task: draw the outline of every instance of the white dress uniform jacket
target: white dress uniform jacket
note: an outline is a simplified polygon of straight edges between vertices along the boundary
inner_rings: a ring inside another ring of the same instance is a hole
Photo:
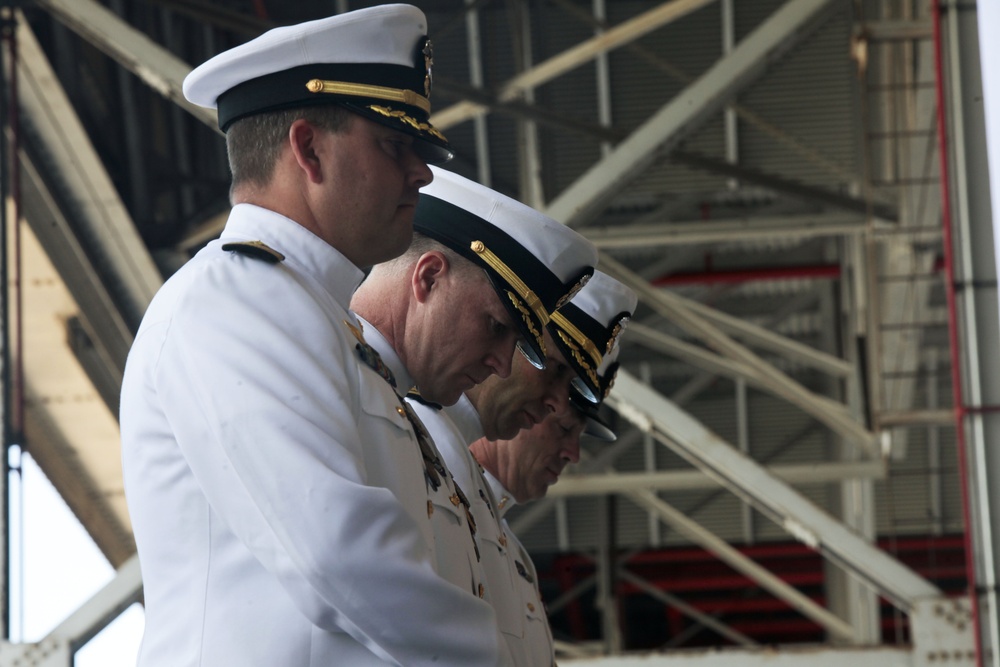
[[[424,461],[424,468],[431,467],[425,477],[429,499],[426,505],[427,515],[430,521],[435,548],[437,570],[442,577],[481,598],[485,596],[486,582],[480,562],[480,554],[476,534],[476,523],[473,519],[469,500],[455,481],[433,439],[428,437],[426,443],[429,457],[437,462]],[[413,382],[394,349],[377,329],[359,317],[365,327],[365,338],[395,375],[397,386],[408,389],[413,386]],[[426,428],[414,410],[412,418],[418,421],[418,428]],[[407,400],[409,406],[419,406],[420,402]]]
[[[463,395],[457,404],[439,411],[422,405],[414,408],[432,435],[446,463],[459,485],[466,489],[472,506],[487,584],[487,598],[495,608],[499,625],[515,665],[522,667],[550,667],[553,663],[553,647],[547,620],[537,588],[519,573],[518,562],[534,583],[534,567],[504,521],[493,490],[487,480],[489,476],[479,465],[469,450],[469,444],[484,436],[478,414],[468,398]]]
[[[127,362],[121,404],[124,481],[145,585],[146,629],[139,660],[140,667],[231,666],[502,665],[494,612],[487,603],[441,578],[435,570],[434,535],[427,517],[428,498],[418,443],[396,393],[373,363],[361,361],[367,349],[351,329],[359,326],[347,307],[363,274],[336,250],[293,221],[261,208],[243,204],[234,208],[221,239],[210,244],[166,282],[145,315]],[[285,256],[279,263],[222,249],[224,243],[258,240]]]
[[[525,621],[523,642],[517,647],[518,653],[513,656],[516,661],[523,660],[526,665],[550,666],[555,664],[554,644],[550,626],[540,592],[536,568],[527,551],[517,537],[511,530],[505,515],[517,504],[513,497],[489,471],[484,471],[483,475],[497,501],[502,528],[507,536],[509,551],[515,562],[515,568],[518,574],[517,583],[521,595],[522,609]]]

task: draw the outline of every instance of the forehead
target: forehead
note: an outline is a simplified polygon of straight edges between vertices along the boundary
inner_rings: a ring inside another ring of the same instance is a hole
[[[557,421],[559,425],[566,429],[580,428],[581,430],[586,424],[586,417],[576,409],[570,407],[569,409],[559,414],[551,416],[553,420]]]

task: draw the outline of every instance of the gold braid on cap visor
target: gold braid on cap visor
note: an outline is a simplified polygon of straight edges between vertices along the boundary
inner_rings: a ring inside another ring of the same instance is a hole
[[[315,79],[312,79],[306,83],[306,88],[312,93],[327,93],[381,99],[389,101],[399,102],[422,109],[426,113],[430,113],[431,105],[429,99],[411,90],[386,87],[373,85]]]
[[[530,309],[543,327],[549,322],[550,316],[538,297],[520,278],[516,273],[512,270],[481,241],[475,240],[470,244],[470,248],[508,284],[515,292],[519,300],[515,298],[515,294],[508,291],[508,296],[521,313],[524,320],[529,329],[538,341],[543,353],[545,353],[544,338],[531,321],[525,306]]]
[[[586,371],[596,387],[600,386],[595,369],[601,365],[604,358],[591,339],[584,334],[561,313],[557,312],[552,314],[551,320],[559,329],[559,336],[573,352],[573,356]],[[589,356],[593,363],[588,362],[581,354],[581,349]]]
[[[313,93],[325,93],[374,98],[401,103],[419,108],[429,115],[432,104],[428,98],[408,89],[402,89],[363,84],[315,79],[311,79],[306,84],[306,89]],[[399,120],[419,131],[428,133],[442,141],[447,141],[446,137],[429,123],[422,123],[404,112],[387,107],[369,104],[368,109],[387,117]]]

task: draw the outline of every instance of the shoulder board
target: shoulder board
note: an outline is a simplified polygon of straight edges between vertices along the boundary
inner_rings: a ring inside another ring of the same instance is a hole
[[[414,400],[428,407],[438,411],[443,409],[442,405],[432,402],[422,397],[417,388],[412,388],[407,392],[406,399]]]
[[[281,253],[271,248],[261,241],[249,241],[247,242],[233,242],[227,243],[222,246],[222,250],[233,252],[273,264],[278,263],[284,260],[285,256]]]

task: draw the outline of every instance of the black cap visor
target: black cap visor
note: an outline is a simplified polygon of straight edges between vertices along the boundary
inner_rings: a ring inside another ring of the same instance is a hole
[[[606,442],[613,442],[617,440],[617,436],[606,421],[601,417],[599,409],[599,404],[595,404],[575,393],[570,391],[570,403],[586,420],[583,435],[587,435]]]
[[[430,100],[425,95],[424,74],[416,69],[395,65],[363,64],[315,64],[299,66],[246,81],[221,94],[217,100],[219,127],[225,132],[234,121],[250,115],[278,110],[326,104],[338,104],[375,122],[409,134],[420,140],[415,144],[420,157],[432,165],[447,162],[454,154],[445,136],[429,123]]]
[[[428,122],[421,122],[401,110],[387,104],[373,104],[365,106],[350,102],[340,101],[342,106],[376,123],[415,136],[414,149],[419,157],[429,164],[444,164],[453,158],[454,154],[446,138]]]
[[[546,352],[544,346],[544,328],[533,311],[525,305],[522,299],[509,288],[504,280],[489,268],[483,268],[500,301],[504,306],[511,320],[521,333],[521,339],[518,343],[517,348],[526,359],[534,366],[539,369],[545,369]]]

